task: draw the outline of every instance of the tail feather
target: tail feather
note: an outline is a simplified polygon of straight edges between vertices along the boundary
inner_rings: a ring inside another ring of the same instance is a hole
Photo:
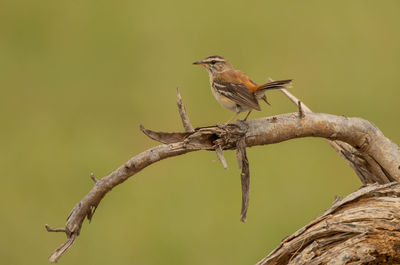
[[[286,80],[281,80],[269,82],[265,84],[260,86],[258,89],[259,90],[279,89],[282,89],[288,87],[286,86],[292,82],[292,79],[288,79]]]

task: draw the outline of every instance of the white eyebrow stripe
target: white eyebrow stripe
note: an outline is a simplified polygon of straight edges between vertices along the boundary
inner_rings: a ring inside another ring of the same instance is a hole
[[[219,58],[209,58],[203,61],[205,62],[209,62],[214,61],[223,62],[226,60]]]

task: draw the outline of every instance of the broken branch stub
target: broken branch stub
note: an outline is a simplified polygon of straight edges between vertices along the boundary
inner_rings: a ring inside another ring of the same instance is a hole
[[[182,98],[180,94],[178,87],[177,90],[177,103],[179,112],[182,122],[184,128],[186,132],[193,132],[194,130],[194,129],[187,114],[185,107],[183,103]]]
[[[249,163],[247,158],[246,147],[245,139],[243,138],[237,142],[237,146],[236,153],[239,167],[241,170],[241,176],[242,198],[241,219],[242,222],[246,222],[247,218],[247,212],[249,205],[249,198],[250,178]]]
[[[170,133],[152,131],[141,126],[141,130],[149,137],[164,144],[149,149],[133,157],[105,177],[98,179],[91,176],[95,184],[88,194],[78,203],[74,206],[67,220],[65,228],[53,229],[46,225],[47,232],[65,232],[68,240],[54,251],[48,260],[55,262],[71,247],[80,232],[85,218],[91,219],[97,207],[105,195],[114,188],[146,167],[161,160],[194,151],[201,150],[219,151],[237,149],[238,161],[242,171],[241,177],[242,181],[242,220],[245,220],[248,206],[249,168],[246,153],[246,147],[271,144],[303,137],[319,137],[327,139],[335,149],[350,165],[356,172],[363,184],[374,183],[386,183],[400,180],[400,148],[384,136],[371,122],[358,118],[351,118],[320,113],[313,113],[302,102],[301,106],[304,117],[300,118],[298,113],[288,113],[271,117],[224,125],[216,125],[192,129],[184,124],[185,132]],[[287,259],[293,262],[292,256],[298,249],[303,250],[302,244],[298,244]],[[187,115],[183,105],[179,108],[183,110],[181,115],[182,121]],[[286,94],[296,105],[298,100],[290,94]],[[340,235],[335,240],[344,239]],[[307,246],[313,248],[313,243]]]
[[[331,146],[349,165],[355,172],[363,184],[381,183],[385,183],[390,182],[395,180],[390,173],[388,175],[384,168],[382,168],[378,162],[374,161],[374,159],[364,152],[359,152],[357,147],[351,145],[345,141],[338,140],[334,140],[327,138],[326,139]],[[298,106],[299,110],[299,116],[304,117],[305,113],[312,113],[312,110],[308,107],[295,96],[285,89],[280,89],[281,92],[294,104]]]

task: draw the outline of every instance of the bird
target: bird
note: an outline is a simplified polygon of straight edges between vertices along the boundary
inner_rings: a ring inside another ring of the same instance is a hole
[[[236,113],[225,123],[227,124],[236,118],[239,113],[249,111],[243,121],[246,121],[252,111],[255,110],[260,111],[261,109],[258,101],[262,99],[269,105],[270,105],[265,94],[265,90],[286,88],[292,81],[292,79],[281,80],[268,82],[262,85],[258,85],[242,72],[234,69],[230,62],[223,57],[218,55],[213,55],[192,63],[195,65],[201,65],[205,67],[209,75],[210,86],[213,94],[220,105]]]

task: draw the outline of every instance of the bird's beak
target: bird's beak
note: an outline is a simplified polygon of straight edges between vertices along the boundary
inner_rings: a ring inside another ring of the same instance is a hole
[[[196,65],[200,64],[203,65],[205,63],[202,61],[197,61],[192,63],[195,65]]]

